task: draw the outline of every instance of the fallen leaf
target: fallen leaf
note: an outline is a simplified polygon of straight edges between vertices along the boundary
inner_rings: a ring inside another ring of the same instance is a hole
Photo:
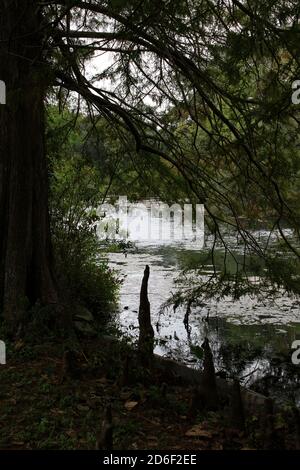
[[[88,407],[90,406],[84,405],[79,404],[80,405],[77,405],[78,412],[79,411],[83,411],[81,412],[89,411],[90,408]]]
[[[205,439],[211,439],[212,437],[212,433],[204,429],[203,428],[203,427],[199,425],[195,425],[185,433],[185,436],[190,437],[195,437]]]
[[[14,349],[17,351],[21,350],[24,346],[25,344],[22,340],[18,340],[14,345]]]
[[[138,404],[138,402],[134,401],[128,401],[125,403],[125,407],[127,411],[130,411],[134,409]]]
[[[223,444],[221,443],[217,443],[213,446],[213,450],[223,450]]]
[[[74,430],[69,430],[65,432],[66,435],[72,438],[76,437],[77,435],[76,431]]]
[[[106,384],[108,381],[108,379],[104,376],[102,377],[101,378],[96,380],[96,382],[102,384]]]
[[[54,408],[50,410],[52,414],[57,415],[55,416],[59,415],[63,415],[64,413],[64,411],[59,409]]]

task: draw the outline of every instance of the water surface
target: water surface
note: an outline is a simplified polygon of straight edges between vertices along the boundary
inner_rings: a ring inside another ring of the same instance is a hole
[[[137,240],[135,248],[125,252],[108,254],[110,265],[118,271],[123,280],[121,288],[119,310],[117,317],[117,323],[122,332],[134,341],[138,338],[138,312],[140,287],[146,263],[150,266],[149,292],[152,321],[155,332],[156,343],[155,352],[161,355],[175,358],[194,367],[201,367],[202,361],[200,347],[205,337],[209,338],[214,355],[217,372],[231,376],[238,376],[246,384],[266,394],[270,394],[283,399],[293,399],[300,405],[300,393],[298,389],[300,373],[300,366],[294,366],[291,361],[291,344],[296,339],[300,339],[300,299],[279,295],[276,300],[268,299],[262,301],[246,296],[234,301],[229,297],[217,302],[213,300],[203,302],[200,307],[191,310],[188,332],[183,322],[185,311],[185,306],[178,307],[175,311],[171,305],[162,311],[162,307],[176,289],[174,282],[187,259],[196,266],[206,249],[200,248],[190,238],[185,241],[155,241],[149,242]],[[240,249],[239,240],[232,236],[232,246],[238,255]],[[262,238],[269,236],[267,231],[260,231],[258,235]],[[205,268],[207,275],[213,270],[208,264]]]

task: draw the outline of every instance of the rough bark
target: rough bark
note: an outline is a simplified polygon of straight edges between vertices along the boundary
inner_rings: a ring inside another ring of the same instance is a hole
[[[58,298],[52,270],[49,217],[48,213],[48,183],[44,136],[44,100],[47,87],[47,68],[43,56],[42,19],[39,14],[36,2],[32,0],[15,1],[4,0],[1,5],[0,26],[0,79],[5,81],[7,90],[7,104],[0,106],[0,261],[0,308],[7,323],[14,329],[18,326],[25,304],[32,303],[39,299],[43,303],[57,303]]]

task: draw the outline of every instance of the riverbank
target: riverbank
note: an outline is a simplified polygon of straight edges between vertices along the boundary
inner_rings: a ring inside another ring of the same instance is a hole
[[[216,371],[230,377],[238,377],[243,385],[254,388],[261,393],[272,396],[283,402],[293,402],[300,408],[299,378],[299,367],[292,364],[292,342],[300,335],[300,306],[298,298],[278,292],[278,298],[257,299],[250,296],[244,296],[240,299],[224,298],[218,302],[213,299],[205,299],[199,307],[191,308],[188,329],[183,321],[186,311],[186,305],[178,305],[175,310],[172,303],[166,308],[162,308],[178,286],[175,282],[188,259],[196,265],[201,265],[200,260],[201,254],[181,246],[140,246],[136,250],[127,254],[114,252],[109,254],[109,266],[117,271],[121,279],[119,307],[114,319],[120,331],[131,341],[136,342],[139,334],[138,317],[138,309],[141,280],[145,264],[149,264],[151,270],[148,295],[151,306],[151,319],[155,335],[155,353],[178,360],[192,367],[202,367],[202,355],[199,349],[206,336],[209,340],[213,352]],[[213,270],[210,265],[205,267],[208,274]]]
[[[8,365],[0,367],[0,380],[1,384],[0,397],[0,449],[94,449],[101,433],[101,428],[107,406],[111,405],[113,420],[113,449],[188,449],[192,450],[211,449],[246,449],[265,448],[264,436],[259,433],[258,418],[253,415],[251,420],[247,419],[247,431],[243,432],[231,425],[224,408],[214,412],[194,411],[192,404],[194,386],[185,383],[179,384],[167,377],[165,381],[154,373],[150,375],[141,372],[132,367],[129,374],[125,371],[128,354],[132,354],[132,350],[126,343],[118,341],[109,342],[99,338],[87,341],[70,354],[66,354],[66,344],[54,342],[30,345],[19,341],[10,346],[12,353]],[[294,439],[287,434],[281,443],[274,441],[274,447],[295,448]],[[276,420],[276,432],[282,435],[287,424]]]

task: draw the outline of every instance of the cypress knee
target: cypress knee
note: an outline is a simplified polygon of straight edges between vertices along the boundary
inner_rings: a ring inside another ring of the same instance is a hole
[[[102,422],[100,432],[96,440],[96,450],[112,450],[113,448],[113,433],[112,414],[111,405],[110,405],[106,408],[105,412],[105,416]]]
[[[148,264],[145,269],[141,287],[140,296],[140,302],[138,319],[139,321],[139,339],[138,346],[140,355],[142,362],[145,367],[149,367],[151,360],[153,356],[154,340],[154,332],[153,328],[151,324],[150,303],[148,299],[148,284],[150,272]]]
[[[203,374],[203,378],[201,390],[201,394],[204,402],[204,406],[208,409],[215,410],[218,406],[218,395],[216,381],[215,371],[212,352],[207,338],[205,338],[202,347],[204,351],[204,359],[203,368],[204,366]]]
[[[231,415],[232,425],[238,429],[243,430],[245,429],[245,421],[244,408],[241,394],[241,390],[239,380],[235,379],[233,384],[231,398],[230,396]]]

